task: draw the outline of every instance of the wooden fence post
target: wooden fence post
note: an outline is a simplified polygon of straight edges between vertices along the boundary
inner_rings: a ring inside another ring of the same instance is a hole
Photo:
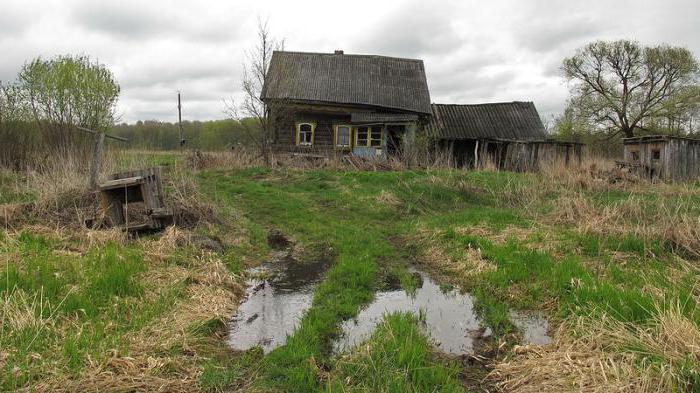
[[[92,158],[90,166],[90,171],[89,186],[91,190],[97,190],[97,182],[101,166],[103,145],[104,144],[105,134],[104,132],[97,132],[94,136],[95,139],[92,154]]]

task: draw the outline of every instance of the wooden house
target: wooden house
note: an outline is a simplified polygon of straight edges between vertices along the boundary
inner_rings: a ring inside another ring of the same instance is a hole
[[[624,151],[624,165],[630,167],[640,175],[654,179],[671,180],[690,180],[700,178],[700,139],[694,139],[676,136],[655,135],[651,136],[643,136],[623,139]]]
[[[505,102],[472,105],[442,104],[432,104],[433,116],[430,123],[429,132],[439,145],[449,151],[457,167],[481,167],[490,166],[500,169],[518,171],[537,170],[549,165],[576,165],[581,163],[582,145],[578,143],[557,141],[547,138],[546,132],[533,102]]]
[[[422,60],[369,55],[352,55],[337,51],[333,53],[316,53],[276,51],[272,55],[261,97],[268,107],[270,118],[274,128],[273,145],[276,151],[311,153],[351,153],[355,155],[373,157],[383,157],[397,152],[422,124],[426,124],[431,114],[430,97]]]

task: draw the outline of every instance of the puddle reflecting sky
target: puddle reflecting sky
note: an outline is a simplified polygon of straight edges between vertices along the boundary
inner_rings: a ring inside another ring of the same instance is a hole
[[[520,329],[523,335],[523,343],[528,344],[545,345],[551,343],[551,338],[548,334],[549,324],[546,318],[541,313],[510,310],[509,317],[515,326]]]
[[[425,274],[420,272],[423,283],[416,291],[413,297],[401,290],[382,292],[377,292],[374,302],[360,311],[357,317],[342,324],[342,335],[334,345],[335,352],[340,352],[349,350],[368,338],[383,318],[384,314],[401,311],[413,313],[418,316],[422,309],[425,322],[425,330],[443,352],[456,355],[472,353],[474,348],[474,337],[478,335],[481,326],[475,314],[472,299],[469,294],[461,294],[455,290],[443,292],[438,285]]]
[[[311,307],[314,289],[329,266],[329,261],[301,264],[281,257],[277,262],[264,264],[260,267],[249,271],[251,278],[248,282],[247,297],[241,304],[230,325],[228,342],[233,349],[244,350],[259,346],[267,353],[285,343],[287,336],[291,335],[306,311]],[[475,313],[472,297],[456,290],[444,291],[425,273],[418,271],[423,283],[412,296],[401,290],[378,291],[373,302],[361,310],[356,318],[344,322],[341,326],[342,334],[334,343],[333,348],[336,353],[347,351],[369,338],[386,313],[409,312],[423,316],[423,327],[438,348],[445,353],[456,355],[470,354],[474,352],[474,341],[482,336],[482,327]],[[509,315],[515,325],[522,330],[525,343],[548,344],[551,340],[547,333],[549,326],[547,320],[540,314],[511,311]]]
[[[282,260],[278,262],[265,264],[259,268],[248,271],[252,277],[261,276],[266,278],[253,278],[248,281],[247,297],[233,317],[230,326],[228,341],[231,348],[239,350],[246,350],[259,345],[266,353],[285,343],[287,336],[292,334],[307,309],[311,306],[315,285],[323,278],[323,274],[329,265],[327,261],[303,264]]]

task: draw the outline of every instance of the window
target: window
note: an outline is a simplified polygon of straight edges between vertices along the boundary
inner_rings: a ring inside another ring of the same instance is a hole
[[[375,147],[382,147],[382,135],[383,131],[382,127],[378,126],[371,127],[358,127],[356,133],[356,146]]]
[[[638,161],[639,159],[639,153],[636,151],[631,151],[631,159],[634,161]]]
[[[655,160],[659,160],[660,158],[660,150],[656,149],[658,150],[652,150],[652,159]]]
[[[297,135],[296,141],[297,145],[313,145],[313,138],[315,125],[311,123],[298,123],[297,126]]]
[[[358,127],[356,133],[356,146],[367,146],[368,142],[368,127]]]
[[[338,147],[350,147],[351,127],[347,125],[337,125],[335,135],[335,145]]]
[[[380,127],[371,127],[370,132],[370,146],[375,147],[380,147],[382,144],[382,128]]]

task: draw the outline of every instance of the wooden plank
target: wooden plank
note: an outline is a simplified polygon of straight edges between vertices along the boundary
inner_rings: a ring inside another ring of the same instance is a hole
[[[100,184],[99,188],[104,191],[113,189],[139,185],[145,182],[144,178],[140,176],[131,177],[113,180],[108,181]]]

